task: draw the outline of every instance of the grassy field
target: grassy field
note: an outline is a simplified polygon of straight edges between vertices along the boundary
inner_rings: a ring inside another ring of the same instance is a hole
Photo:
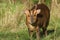
[[[29,40],[29,37],[28,30],[25,23],[25,16],[24,12],[25,6],[24,4],[20,4],[18,3],[14,5],[15,4],[4,3],[0,3],[0,40]],[[56,10],[53,10],[51,13],[49,25],[47,29],[48,29],[48,36],[46,37],[42,37],[42,34],[41,36],[41,40],[60,40],[60,15],[59,17],[60,13],[59,15],[60,11],[59,13],[60,8],[56,8]],[[34,38],[34,40],[35,40],[35,39]]]

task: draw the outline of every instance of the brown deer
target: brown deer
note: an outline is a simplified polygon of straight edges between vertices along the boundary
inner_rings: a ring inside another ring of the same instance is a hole
[[[36,36],[37,40],[40,40],[40,28],[44,29],[43,30],[43,34],[44,33],[46,37],[47,35],[47,27],[49,23],[50,15],[50,11],[48,7],[44,4],[38,4],[34,6],[33,5],[32,9],[28,10],[25,11],[26,17],[26,25],[27,25],[30,37],[30,40],[32,40],[32,36],[34,31],[36,32]]]

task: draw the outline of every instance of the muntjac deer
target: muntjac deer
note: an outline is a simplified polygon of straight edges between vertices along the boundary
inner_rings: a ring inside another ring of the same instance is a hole
[[[33,6],[31,10],[27,10],[25,11],[26,19],[26,25],[27,25],[30,37],[30,40],[32,40],[32,36],[34,31],[36,32],[36,39],[39,40],[40,40],[40,28],[42,28],[43,32],[45,35],[46,37],[47,33],[47,27],[49,23],[50,15],[50,11],[48,7],[44,4],[38,4],[34,6]]]

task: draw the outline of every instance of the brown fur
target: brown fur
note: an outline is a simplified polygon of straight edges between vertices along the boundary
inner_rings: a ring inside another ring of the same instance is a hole
[[[43,33],[44,33],[46,37],[47,33],[47,27],[49,23],[50,15],[50,11],[48,7],[44,4],[38,4],[34,6],[33,6],[31,10],[28,10],[24,13],[26,13],[26,24],[28,28],[30,36],[30,40],[32,40],[32,37],[33,31],[36,31],[36,36],[37,40],[40,40],[40,31],[39,31],[41,27],[43,29]],[[40,12],[38,11],[36,10],[40,10]],[[38,14],[38,12],[39,12],[39,13]]]

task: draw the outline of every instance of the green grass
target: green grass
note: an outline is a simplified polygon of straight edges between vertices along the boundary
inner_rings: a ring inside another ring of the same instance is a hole
[[[21,30],[19,30],[19,32],[14,33],[7,31],[9,32],[4,31],[6,32],[0,32],[0,40],[28,40],[29,38],[27,31],[28,33],[28,31],[23,29]]]
[[[29,37],[28,30],[25,23],[25,15],[23,11],[25,7],[25,5],[24,4],[20,4],[18,3],[14,5],[15,4],[11,4],[7,3],[9,4],[5,3],[0,3],[0,40],[29,40]],[[49,25],[47,29],[51,31],[50,33],[48,30],[48,34],[49,33],[47,37],[42,37],[41,35],[41,40],[60,40],[60,18],[56,17],[56,14],[54,16],[53,13],[51,13],[51,15]],[[54,32],[50,30],[56,30]],[[57,13],[55,11],[53,12]]]

